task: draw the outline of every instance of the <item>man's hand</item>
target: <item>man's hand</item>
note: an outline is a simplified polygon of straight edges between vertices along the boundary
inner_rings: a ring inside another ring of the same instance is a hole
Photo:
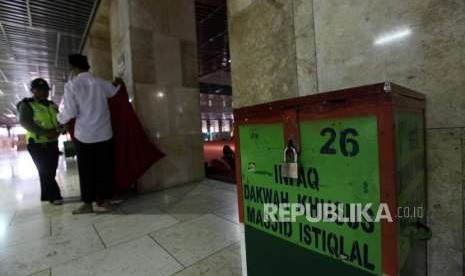
[[[66,134],[68,130],[68,126],[65,124],[66,125],[62,125],[60,124],[57,129],[57,132],[60,134]]]
[[[55,139],[58,138],[59,134],[57,131],[58,130],[52,129],[54,130],[51,130],[46,134],[47,138],[51,139]]]
[[[123,85],[124,85],[124,83],[123,79],[119,77],[115,77],[113,83],[114,86]]]

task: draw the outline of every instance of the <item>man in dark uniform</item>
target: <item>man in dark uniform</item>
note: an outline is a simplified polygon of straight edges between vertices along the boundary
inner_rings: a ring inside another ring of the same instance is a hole
[[[56,118],[58,111],[57,105],[48,99],[50,89],[48,84],[42,77],[31,81],[31,90],[33,97],[23,99],[17,106],[20,124],[26,129],[27,148],[39,172],[41,188],[41,201],[48,201],[52,204],[57,205],[62,205],[62,198],[59,186],[55,178],[58,165],[59,155],[58,144],[59,128],[59,124]]]

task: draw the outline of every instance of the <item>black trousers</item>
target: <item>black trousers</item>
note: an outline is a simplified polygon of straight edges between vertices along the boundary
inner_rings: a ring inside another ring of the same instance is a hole
[[[40,179],[41,189],[41,201],[48,201],[61,200],[62,198],[59,186],[55,178],[58,165],[59,155],[58,142],[40,143],[36,143],[32,142],[28,144],[27,148],[38,170]]]
[[[81,193],[81,200],[86,203],[91,203],[95,201],[101,201],[107,199],[111,199],[112,195],[113,158],[113,144],[112,139],[107,141],[96,143],[83,143],[75,139],[75,144],[78,163]]]

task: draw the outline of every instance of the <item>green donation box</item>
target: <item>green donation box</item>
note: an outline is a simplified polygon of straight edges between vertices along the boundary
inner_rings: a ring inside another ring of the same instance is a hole
[[[415,249],[419,243],[429,238],[431,233],[425,223],[425,192],[424,109],[424,95],[391,83],[383,83],[373,85],[314,95],[242,108],[235,110],[235,134],[240,217],[244,224],[248,276],[297,275],[358,275],[412,275],[412,269],[418,272],[425,257],[425,251]]]

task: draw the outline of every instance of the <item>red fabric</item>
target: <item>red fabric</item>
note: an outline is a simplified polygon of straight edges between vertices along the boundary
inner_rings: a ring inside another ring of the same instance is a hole
[[[138,118],[132,106],[129,101],[128,95],[124,85],[120,85],[117,94],[108,101],[111,114],[111,118],[114,135],[114,182],[113,195],[116,196],[123,194],[155,163],[166,155],[152,143],[146,134],[141,123]]]
[[[113,138],[114,142],[114,164],[113,187],[113,196],[118,196],[123,194],[155,163],[166,155],[154,145],[147,136],[129,100],[125,85],[120,85],[117,94],[108,100],[111,116],[112,127],[114,134]],[[69,124],[69,133],[74,141],[74,126],[75,120],[73,119]]]

